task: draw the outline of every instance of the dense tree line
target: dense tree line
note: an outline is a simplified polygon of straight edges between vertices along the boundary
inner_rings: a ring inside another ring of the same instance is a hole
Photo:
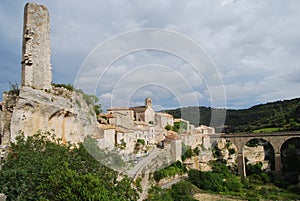
[[[224,131],[228,133],[247,132],[262,132],[283,131],[287,131],[300,130],[300,97],[295,99],[287,100],[257,105],[247,109],[243,109],[235,110],[230,109],[226,111],[225,129]],[[210,124],[212,110],[218,111],[222,111],[224,109],[216,109],[208,107],[188,107],[184,108],[180,108],[171,110],[164,111],[172,115],[176,118],[182,117],[189,121],[196,126],[201,124],[208,125]]]
[[[125,176],[119,181],[117,181],[118,173],[106,167],[96,160],[90,155],[82,144],[75,146],[71,144],[62,145],[60,140],[55,138],[54,134],[37,132],[39,133],[27,138],[23,135],[18,136],[15,143],[11,143],[11,151],[2,165],[2,169],[0,172],[0,192],[4,193],[8,196],[8,200],[68,200],[72,201],[81,200],[137,200],[138,196],[135,189],[131,188],[131,181]],[[95,143],[91,138],[88,143]]]

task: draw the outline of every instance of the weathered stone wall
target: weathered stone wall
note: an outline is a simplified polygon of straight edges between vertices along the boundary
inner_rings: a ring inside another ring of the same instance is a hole
[[[50,31],[49,14],[47,9],[45,6],[34,3],[27,3],[24,10],[23,40],[22,51],[22,86],[30,86],[37,89],[50,89],[51,87],[52,76],[50,58],[51,54],[50,35]]]
[[[87,105],[86,101],[83,98],[82,94],[71,92],[63,88],[58,89],[54,89],[50,92],[45,92],[45,91],[23,86],[20,91],[19,99],[12,113],[10,129],[11,133],[11,140],[13,141],[20,131],[24,132],[25,136],[29,136],[35,134],[38,130],[47,131],[53,130],[54,133],[57,137],[62,139],[63,143],[70,141],[74,143],[82,142],[87,135],[99,136],[104,134],[101,131],[95,115],[91,107]]]
[[[176,161],[178,160],[181,161],[182,149],[182,142],[179,138],[178,140],[172,140],[171,145],[170,143],[170,148],[171,154],[175,162]]]
[[[155,113],[155,121],[156,125],[160,127],[161,128],[165,128],[165,126],[170,125],[170,126],[174,126],[173,117],[171,115],[163,113]]]

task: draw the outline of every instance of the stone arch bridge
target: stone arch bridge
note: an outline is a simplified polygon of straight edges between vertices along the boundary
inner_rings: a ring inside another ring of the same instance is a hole
[[[270,143],[272,146],[274,150],[275,156],[275,172],[276,176],[281,176],[282,174],[281,152],[281,148],[284,143],[288,140],[292,138],[299,138],[300,140],[300,131],[295,131],[291,132],[269,133],[260,133],[232,134],[216,134],[210,135],[211,141],[214,142],[221,138],[228,140],[234,144],[236,146],[238,154],[237,158],[238,162],[238,173],[241,175],[246,176],[245,169],[245,162],[243,153],[244,147],[248,141],[252,140],[253,139],[262,139]]]

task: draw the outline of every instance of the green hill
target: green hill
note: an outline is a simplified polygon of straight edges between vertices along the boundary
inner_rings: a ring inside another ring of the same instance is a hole
[[[225,127],[223,131],[227,133],[248,132],[268,132],[285,131],[289,131],[300,130],[300,98],[295,98],[295,99],[279,101],[263,104],[257,105],[247,109],[238,109],[240,110],[227,109],[226,114]],[[220,111],[223,109],[216,109],[208,107],[187,107],[185,108],[180,108],[171,110],[164,111],[172,115],[176,118],[183,118],[189,121],[196,126],[201,124],[210,125],[211,110]]]

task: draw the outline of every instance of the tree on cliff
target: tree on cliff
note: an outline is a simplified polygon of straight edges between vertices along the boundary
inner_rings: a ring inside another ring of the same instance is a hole
[[[77,147],[71,144],[62,145],[60,141],[51,134],[38,132],[36,135],[25,138],[23,134],[17,137],[17,142],[11,144],[11,151],[8,157],[2,165],[2,169],[0,172],[0,192],[4,193],[8,196],[8,200],[73,200],[137,200],[138,196],[136,192],[130,185],[130,180],[126,177],[120,181],[117,181],[117,172],[114,171],[102,165],[90,155],[82,144]]]

